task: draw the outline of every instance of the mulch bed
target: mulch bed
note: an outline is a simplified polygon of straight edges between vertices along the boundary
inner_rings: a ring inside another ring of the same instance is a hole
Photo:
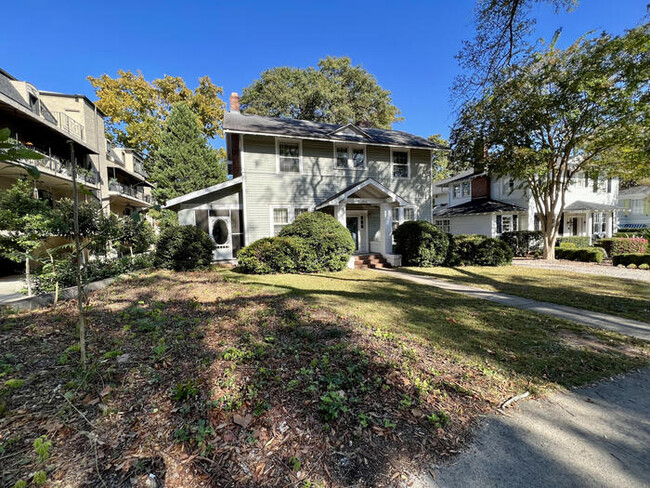
[[[121,280],[105,290],[91,294],[88,304],[90,365],[85,373],[79,367],[75,328],[75,302],[61,303],[58,308],[0,316],[0,386],[10,379],[24,382],[2,387],[0,395],[0,486],[11,486],[19,479],[30,481],[36,471],[45,471],[48,486],[130,487],[135,486],[179,487],[210,486],[406,486],[434,460],[454,454],[462,446],[479,415],[491,411],[497,402],[481,384],[481,372],[441,354],[418,339],[370,329],[330,310],[225,281],[219,273],[202,272],[178,274],[160,272]],[[47,456],[39,458],[32,445],[40,435],[52,443]]]

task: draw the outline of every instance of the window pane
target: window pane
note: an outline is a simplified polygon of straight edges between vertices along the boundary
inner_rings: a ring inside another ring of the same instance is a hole
[[[414,209],[412,208],[405,208],[404,211],[404,220],[414,220]]]
[[[465,182],[467,183],[463,183],[462,188],[462,195],[465,197],[470,195],[470,191],[471,187],[469,182]]]
[[[459,198],[460,196],[460,186],[458,185],[454,185],[453,188],[453,197],[455,198]]]
[[[392,217],[394,222],[399,220],[399,208],[393,208],[393,217]]]
[[[274,209],[273,210],[273,220],[274,224],[288,224],[288,209],[286,208],[276,208]]]
[[[353,149],[353,163],[355,168],[361,168],[365,167],[365,157],[364,150],[362,149]]]
[[[229,236],[228,227],[226,221],[222,219],[219,219],[214,222],[212,233],[214,239],[217,245],[223,245],[227,243]]]
[[[336,164],[337,168],[347,168],[348,166],[348,151],[347,147],[337,147],[336,152]]]
[[[280,157],[280,172],[298,173],[300,172],[299,159],[297,158],[288,158]]]
[[[279,143],[279,156],[284,157],[299,158],[299,145],[292,143]]]
[[[398,151],[394,151],[393,154],[393,163],[402,165],[400,164],[406,165],[408,162],[408,153],[406,152]]]
[[[393,176],[396,177],[404,177],[404,178],[408,177],[408,167],[405,165],[400,165],[394,164],[393,167]]]

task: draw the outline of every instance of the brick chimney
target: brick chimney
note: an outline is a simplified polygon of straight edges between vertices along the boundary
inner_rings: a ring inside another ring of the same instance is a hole
[[[230,112],[239,113],[240,111],[240,100],[239,96],[237,92],[232,92],[230,96]]]

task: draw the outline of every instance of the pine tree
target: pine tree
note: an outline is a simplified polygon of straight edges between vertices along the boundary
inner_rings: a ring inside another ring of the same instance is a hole
[[[172,109],[161,136],[161,142],[157,150],[152,153],[152,163],[151,179],[156,185],[154,192],[157,199],[162,203],[172,198],[225,181],[226,177],[225,153],[224,149],[215,149],[211,147],[200,127],[198,118],[186,103],[177,103]]]

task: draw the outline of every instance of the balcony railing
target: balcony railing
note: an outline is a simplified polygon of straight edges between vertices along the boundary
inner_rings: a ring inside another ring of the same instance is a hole
[[[112,179],[109,183],[109,190],[117,192],[124,195],[127,195],[144,202],[151,203],[152,199],[150,195],[145,194],[142,188],[140,187],[133,186],[120,183]]]
[[[59,176],[72,180],[72,165],[70,161],[46,153],[32,146],[28,146],[18,143],[24,148],[33,151],[42,155],[43,159],[37,159],[23,160],[22,162],[26,164],[30,164],[40,169],[44,169]],[[98,183],[99,176],[96,170],[77,166],[77,177],[79,181],[94,185]]]
[[[61,112],[53,112],[54,117],[57,119],[57,123],[60,128],[65,131],[81,140],[84,140],[84,126],[70,117],[66,114]]]
[[[134,161],[134,171],[141,176],[148,179],[148,175],[144,169],[144,166],[142,162],[138,161]]]

